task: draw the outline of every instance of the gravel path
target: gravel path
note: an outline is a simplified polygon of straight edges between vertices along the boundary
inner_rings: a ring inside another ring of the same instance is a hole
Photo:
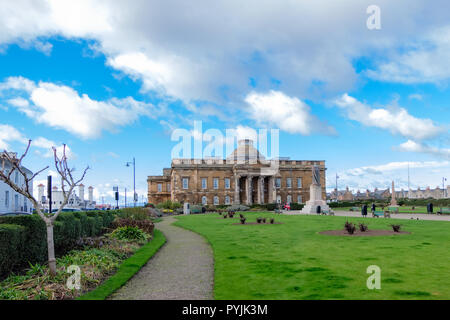
[[[171,224],[177,220],[173,217],[165,217],[162,221],[156,224],[156,227],[163,232],[168,241],[143,268],[129,281],[120,289],[109,298],[113,300],[209,300],[213,299],[214,264],[212,249],[205,239],[199,235],[190,231],[171,225]]]
[[[424,214],[412,214],[402,213],[400,214],[391,214],[391,218],[400,219],[412,219],[410,218],[422,220],[447,221],[450,221],[450,215]],[[358,217],[362,217],[361,212],[356,212],[344,211],[334,210],[336,216]],[[298,215],[303,214],[299,211],[285,211],[282,213],[289,215]],[[372,218],[370,210],[367,217]]]

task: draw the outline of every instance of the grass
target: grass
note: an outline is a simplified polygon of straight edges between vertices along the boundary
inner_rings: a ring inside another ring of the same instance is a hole
[[[276,222],[284,222],[276,225],[231,225],[240,219],[220,219],[218,214],[179,216],[175,225],[194,231],[204,236],[212,246],[214,252],[215,268],[215,282],[214,293],[215,299],[348,299],[450,299],[450,278],[448,274],[450,267],[450,222],[362,218],[350,218],[335,216],[287,216],[261,213],[244,213],[248,222],[254,222],[258,216],[267,217],[274,217]],[[408,235],[382,236],[376,237],[340,237],[321,235],[317,233],[326,230],[342,229],[347,218],[352,223],[365,222],[369,229],[391,229],[391,224],[396,223],[403,225],[401,229],[412,233]],[[369,265],[378,265],[381,269],[381,290],[369,290],[365,284],[369,275],[366,271]]]
[[[142,247],[132,256],[123,262],[115,274],[94,290],[78,298],[77,300],[103,300],[105,299],[121,287],[134,275],[138,272],[166,241],[164,236],[160,230],[154,230],[154,238],[147,244]]]
[[[414,210],[412,210],[412,206],[400,206],[399,209],[399,213],[413,213],[419,214],[417,213],[422,213],[426,214],[428,209],[424,206],[416,206]],[[351,208],[354,208],[352,207],[341,207],[337,208],[333,208],[333,210],[338,211],[350,211]],[[440,208],[435,206],[434,209],[434,213],[436,213],[439,209]],[[371,210],[371,206],[369,205],[368,205],[368,211],[370,214]],[[377,206],[375,210],[381,210],[381,206]],[[355,211],[360,213],[361,209],[361,207],[360,206],[358,211]],[[388,210],[386,209],[390,206],[386,206],[385,209]]]

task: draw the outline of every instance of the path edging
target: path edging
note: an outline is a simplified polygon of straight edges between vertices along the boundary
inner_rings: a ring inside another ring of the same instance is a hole
[[[116,273],[109,278],[102,284],[95,289],[77,298],[77,300],[104,300],[124,285],[143,267],[166,242],[166,239],[163,233],[159,230],[155,229],[153,239],[142,247],[120,265]]]

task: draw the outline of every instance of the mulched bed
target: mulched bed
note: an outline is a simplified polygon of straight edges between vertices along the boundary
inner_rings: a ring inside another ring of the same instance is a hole
[[[264,223],[250,222],[246,223],[248,222],[244,223],[246,224],[236,223],[231,224],[234,225],[271,225],[271,223]],[[285,223],[279,222],[275,222],[272,224],[283,224]]]
[[[354,237],[363,236],[382,236],[393,235],[406,234],[410,234],[410,232],[403,231],[397,232],[392,231],[394,230],[370,230],[363,232],[359,231],[361,230],[356,230],[354,234],[350,234],[345,230],[327,230],[329,231],[325,231],[319,232],[319,234],[337,236],[350,236]]]

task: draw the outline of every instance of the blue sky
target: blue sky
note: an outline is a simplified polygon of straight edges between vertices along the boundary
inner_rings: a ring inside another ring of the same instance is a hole
[[[424,1],[416,1],[414,7],[406,1],[379,1],[381,30],[369,30],[366,25],[368,1],[319,1],[313,4],[309,1],[290,2],[250,1],[243,7],[236,1],[186,3],[179,1],[134,1],[128,5],[105,1],[19,1],[2,3],[0,11],[0,148],[22,152],[27,139],[33,139],[33,148],[26,165],[33,171],[52,164],[49,147],[66,143],[70,149],[72,162],[76,168],[91,167],[85,184],[94,186],[97,200],[112,201],[112,186],[132,189],[132,171],[124,163],[136,157],[137,189],[140,197],[146,194],[146,176],[162,174],[162,168],[170,166],[172,148],[178,143],[170,139],[175,128],[193,129],[194,120],[202,121],[203,129],[236,129],[243,136],[252,129],[280,129],[280,155],[302,160],[326,160],[328,169],[328,189],[334,187],[334,175],[338,172],[340,189],[387,188],[393,179],[400,188],[407,188],[407,166],[411,166],[412,188],[442,185],[442,177],[450,177],[449,101],[450,57],[450,24],[443,12],[449,12],[449,4],[444,1],[432,8]],[[45,179],[43,174],[35,183]]]

